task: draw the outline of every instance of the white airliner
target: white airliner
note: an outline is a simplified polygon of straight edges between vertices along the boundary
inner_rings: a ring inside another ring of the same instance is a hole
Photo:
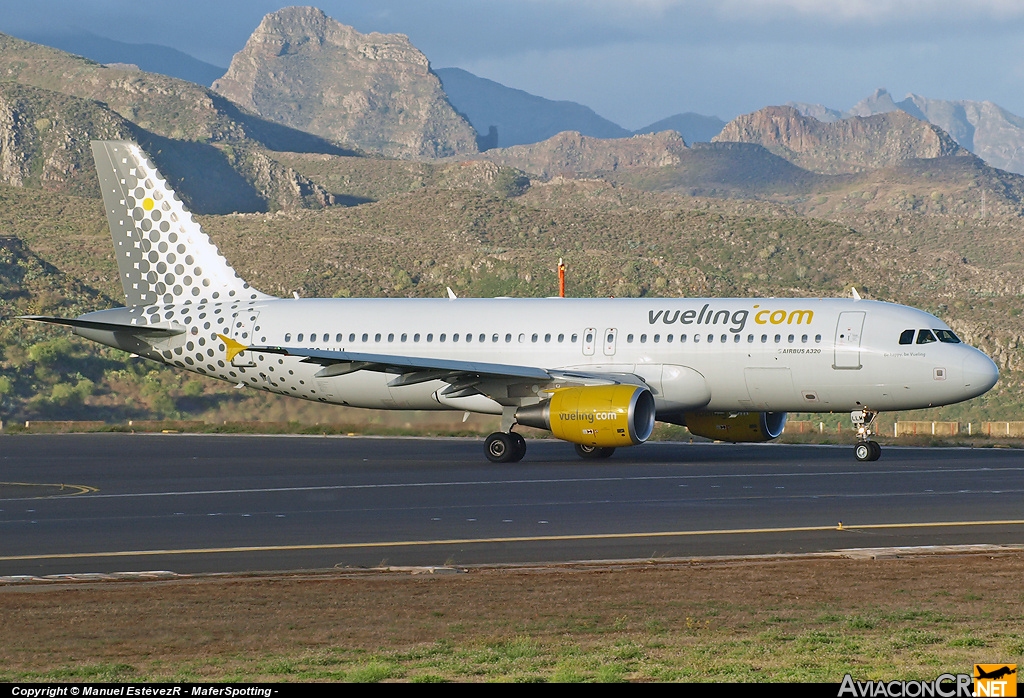
[[[895,304],[852,299],[646,299],[280,299],[256,291],[234,272],[142,150],[134,142],[93,142],[93,149],[127,306],[94,312],[72,319],[32,316],[28,319],[70,326],[77,335],[166,364],[257,389],[327,403],[379,409],[454,410],[501,416],[501,430],[486,438],[486,456],[494,462],[519,461],[527,448],[515,425],[538,427],[574,444],[580,457],[608,457],[616,447],[644,443],[658,420],[687,426],[692,433],[726,441],[767,441],[782,434],[787,412],[850,412],[858,431],[857,460],[876,460],[882,451],[871,437],[873,419],[879,411],[916,409],[959,402],[985,393],[997,382],[998,368],[985,354],[961,342],[944,321],[924,312]]]

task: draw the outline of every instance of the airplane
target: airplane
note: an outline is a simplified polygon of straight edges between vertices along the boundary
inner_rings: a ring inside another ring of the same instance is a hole
[[[67,326],[77,335],[151,360],[244,386],[318,402],[377,409],[451,410],[500,416],[500,430],[485,438],[485,457],[499,463],[520,461],[526,453],[525,439],[513,429],[519,425],[548,430],[557,438],[572,443],[582,458],[607,458],[616,448],[643,444],[651,435],[656,421],[686,426],[691,433],[720,441],[757,442],[773,440],[783,432],[788,412],[850,413],[857,430],[856,460],[873,461],[882,455],[871,426],[880,411],[917,409],[955,403],[984,394],[998,381],[998,368],[984,353],[962,342],[945,322],[926,312],[900,305],[854,298],[646,298],[630,299],[536,298],[346,299],[279,298],[256,291],[233,270],[144,151],[131,141],[94,141],[92,147],[127,305],[68,318],[25,315],[25,319]]]

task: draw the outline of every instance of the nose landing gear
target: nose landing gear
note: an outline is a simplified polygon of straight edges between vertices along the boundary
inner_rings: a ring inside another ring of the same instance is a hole
[[[851,412],[851,420],[856,428],[858,441],[854,449],[855,458],[859,461],[877,461],[881,455],[881,448],[879,444],[870,438],[873,432],[871,426],[878,413],[864,408],[860,410]]]

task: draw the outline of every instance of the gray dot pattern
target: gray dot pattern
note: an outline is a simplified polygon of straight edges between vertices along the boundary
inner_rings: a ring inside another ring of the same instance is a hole
[[[123,286],[128,306],[165,304],[267,300],[271,297],[254,290],[240,278],[195,220],[177,195],[138,146],[129,142],[96,142],[94,153]]]

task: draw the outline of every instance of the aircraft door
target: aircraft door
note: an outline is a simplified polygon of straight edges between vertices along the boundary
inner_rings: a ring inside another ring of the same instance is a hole
[[[604,354],[607,356],[614,356],[616,349],[616,344],[617,332],[616,328],[607,328],[604,333]]]
[[[583,355],[591,356],[595,354],[596,333],[596,328],[585,328],[583,335]]]
[[[866,313],[862,311],[840,313],[835,336],[833,369],[855,370],[862,368],[860,351],[863,327]]]
[[[230,334],[231,338],[245,345],[254,344],[253,331],[259,312],[257,311],[246,310],[237,312],[233,315]],[[243,351],[235,356],[231,362],[234,367],[255,367],[255,363],[250,357],[251,352]]]

